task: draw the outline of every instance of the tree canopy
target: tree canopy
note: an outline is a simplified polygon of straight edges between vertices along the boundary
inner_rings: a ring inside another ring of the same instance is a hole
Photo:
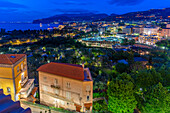
[[[125,73],[121,74],[114,80],[109,83],[107,94],[108,94],[108,110],[111,112],[116,113],[120,113],[133,112],[136,107],[137,103],[137,102],[134,95],[134,89],[133,91],[134,87],[133,81],[131,77],[131,76]]]

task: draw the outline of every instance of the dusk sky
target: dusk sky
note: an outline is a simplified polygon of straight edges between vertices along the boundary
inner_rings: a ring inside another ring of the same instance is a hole
[[[57,14],[69,13],[73,14],[78,13],[87,13],[91,12],[96,13],[105,13],[109,14],[113,13],[117,14],[121,14],[129,12],[140,11],[146,10],[154,8],[165,8],[170,7],[170,0],[0,0],[0,21],[31,21],[35,19],[43,18],[56,15]]]

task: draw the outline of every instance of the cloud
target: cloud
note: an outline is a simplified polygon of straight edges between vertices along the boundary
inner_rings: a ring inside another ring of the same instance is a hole
[[[112,5],[115,4],[118,6],[131,6],[139,4],[145,0],[110,0],[108,3]]]
[[[88,3],[83,2],[71,1],[67,1],[63,3],[66,5],[87,5]]]
[[[54,12],[63,13],[71,14],[72,13],[76,14],[87,13],[98,13],[98,11],[93,10],[79,9],[57,9],[53,10]]]
[[[50,2],[56,5],[86,5],[90,4],[90,3],[79,1],[72,0],[68,1],[57,1],[49,0]]]
[[[12,13],[18,11],[18,9],[12,8],[0,8],[0,12],[5,14],[8,13]]]
[[[0,8],[27,8],[27,6],[19,4],[6,1],[2,0],[0,0]]]

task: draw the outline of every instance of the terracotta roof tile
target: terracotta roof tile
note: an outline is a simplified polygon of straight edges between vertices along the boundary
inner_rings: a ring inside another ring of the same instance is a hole
[[[56,63],[52,62],[53,63],[50,63],[43,65],[36,70],[39,71],[44,72],[56,75],[65,77],[74,79],[83,81],[84,79],[84,70],[82,66],[73,64],[60,63]]]
[[[86,108],[90,108],[92,105],[92,103],[86,103],[84,105]]]
[[[11,65],[16,63],[16,62],[27,55],[23,54],[0,54],[0,64],[10,64]]]

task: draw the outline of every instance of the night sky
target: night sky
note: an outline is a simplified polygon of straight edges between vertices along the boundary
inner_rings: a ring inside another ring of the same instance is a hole
[[[165,8],[170,7],[170,0],[0,0],[0,22],[5,21],[31,21],[34,19],[44,18],[46,17],[53,16],[57,14],[69,13],[73,14],[78,13],[87,13],[91,12],[96,13],[103,13],[112,14],[110,13],[120,14],[137,11],[142,11],[154,8]]]

